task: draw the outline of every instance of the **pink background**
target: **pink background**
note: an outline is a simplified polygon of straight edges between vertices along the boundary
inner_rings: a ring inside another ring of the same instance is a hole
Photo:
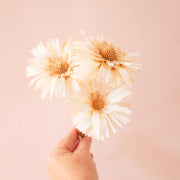
[[[26,58],[31,56],[29,52],[41,39],[44,42],[50,38],[58,38],[62,42],[70,36],[80,37],[79,33],[79,29],[83,29],[88,35],[97,36],[102,34],[107,38],[120,43],[128,52],[139,51],[141,56],[138,60],[144,67],[142,72],[138,74],[138,78],[133,87],[134,94],[131,99],[133,112],[131,118],[132,122],[127,127],[111,138],[103,142],[93,141],[92,151],[94,154],[99,174],[101,180],[130,180],[134,179],[143,180],[180,180],[180,118],[179,114],[180,102],[180,77],[179,73],[180,63],[180,20],[180,0],[174,0],[93,0],[89,1],[83,0],[31,0],[27,1],[23,0],[0,0],[0,59],[1,63],[0,70],[0,180],[47,180],[45,168],[46,157],[49,152],[54,146],[72,127],[72,113],[69,105],[63,100],[41,101],[39,97],[39,92],[33,93],[32,88],[28,88],[28,81],[25,76]]]

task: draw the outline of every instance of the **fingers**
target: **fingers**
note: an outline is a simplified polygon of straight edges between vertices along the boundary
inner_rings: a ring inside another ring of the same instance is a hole
[[[78,146],[76,150],[76,152],[85,153],[89,154],[90,153],[90,149],[92,141],[92,139],[90,137],[86,136],[85,137],[81,139]]]
[[[77,146],[78,142],[79,144],[78,132],[76,128],[73,128],[68,135],[61,140],[58,144],[56,148],[60,150],[64,150],[66,151],[73,152]]]

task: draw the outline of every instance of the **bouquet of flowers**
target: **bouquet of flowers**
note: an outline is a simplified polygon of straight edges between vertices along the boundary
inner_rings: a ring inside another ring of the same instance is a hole
[[[33,49],[31,50],[33,57],[28,59],[27,73],[27,77],[35,77],[30,81],[29,86],[35,84],[34,91],[39,89],[41,92],[40,99],[46,99],[48,95],[50,98],[57,97],[57,98],[66,97],[70,103],[74,106],[75,114],[72,121],[74,125],[81,133],[97,139],[103,140],[116,132],[119,126],[121,128],[129,122],[129,117],[131,113],[130,105],[122,100],[132,94],[132,90],[131,86],[136,78],[136,73],[141,69],[141,65],[135,62],[134,57],[140,55],[137,53],[127,53],[116,44],[111,41],[107,41],[102,37],[95,38],[89,37],[83,32],[81,32],[84,37],[84,41],[78,41],[74,39],[70,39],[61,45],[57,39],[48,40],[45,45],[41,42]]]

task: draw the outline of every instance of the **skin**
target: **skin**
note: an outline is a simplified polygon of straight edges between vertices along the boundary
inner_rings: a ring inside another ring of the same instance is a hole
[[[59,142],[52,152],[48,155],[47,162],[47,172],[50,180],[99,180],[98,176],[95,163],[94,164],[92,152],[90,154],[90,149],[92,141],[93,140],[89,137],[85,136],[80,140],[78,136],[78,132],[77,129],[73,128],[69,134]]]

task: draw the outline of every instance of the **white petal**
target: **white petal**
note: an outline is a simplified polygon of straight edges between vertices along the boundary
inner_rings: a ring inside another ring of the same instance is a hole
[[[50,94],[50,99],[52,99],[53,94],[56,82],[57,78],[53,78],[51,81],[51,85]]]
[[[89,114],[90,113],[82,112],[80,113],[79,113],[73,117],[73,122],[76,127],[81,131],[84,133],[86,133],[87,130],[91,124],[91,118]]]
[[[104,114],[101,114],[101,124],[102,128],[101,126],[102,130],[102,132],[108,139],[109,135],[109,130],[107,122]]]
[[[130,121],[128,116],[122,113],[118,112],[114,112],[110,113],[110,114],[112,118],[117,120],[121,122],[121,124],[125,125]]]
[[[39,79],[40,80],[36,82],[38,83],[36,83],[34,88],[33,91],[35,91],[41,88],[41,86],[42,88],[46,80],[44,78],[42,79],[43,78]]]
[[[97,81],[104,82],[108,82],[111,75],[111,70],[109,69],[104,68],[102,64],[101,66],[97,77]]]
[[[41,78],[39,77],[41,76],[37,76],[31,80],[29,84],[30,87],[35,81],[36,81]]]
[[[101,89],[101,93],[102,95],[107,96],[107,93],[108,95],[110,91],[111,92],[112,87],[108,85],[105,83],[104,83]]]
[[[27,77],[34,76],[40,74],[41,69],[40,68],[36,66],[32,66],[30,65],[29,67],[28,65],[26,69]]]
[[[69,78],[65,80],[65,84],[66,94],[68,97],[71,97],[75,95],[74,92],[74,88],[72,86],[72,80],[69,76]]]
[[[93,132],[94,136],[98,138],[99,138],[100,134],[100,117],[98,112],[94,111],[92,117]]]
[[[108,83],[111,88],[115,88],[116,87],[120,84],[122,80],[121,81],[121,76],[119,72],[116,70],[117,71],[113,70],[115,71],[111,71],[111,76]]]
[[[132,62],[123,62],[122,64],[128,67],[137,71],[141,70],[142,68],[142,66],[140,64]]]
[[[52,39],[46,42],[46,43],[48,51],[51,53],[51,56],[60,57],[58,56],[63,55],[61,53],[61,49],[59,43],[60,42],[56,39]]]
[[[43,101],[46,97],[50,88],[49,82],[46,82],[48,83],[44,86],[43,87],[42,91],[41,92],[41,98]]]
[[[111,119],[119,126],[122,128],[124,127],[122,125],[113,115],[109,114],[108,114]]]
[[[72,79],[71,81],[73,90],[76,92],[80,91],[79,83],[75,80]]]
[[[87,98],[88,97],[91,90],[91,88],[90,88],[88,83],[82,83],[82,82],[78,85],[80,85],[80,93],[79,93],[81,97]]]
[[[79,83],[78,84],[77,80],[74,79],[70,77],[69,78],[65,80],[65,86],[66,92],[66,96],[71,97],[71,96],[75,96],[77,92],[81,91],[80,90]]]
[[[46,48],[41,41],[36,47],[37,48],[32,49],[31,51],[34,56],[38,58],[40,58],[48,56],[49,53],[48,52]]]
[[[81,78],[77,73],[73,73],[72,75],[71,73],[71,77],[72,79],[81,80]]]
[[[90,82],[92,82],[92,87],[94,92],[99,91],[101,88],[101,83],[100,83],[94,79]]]
[[[62,79],[58,79],[56,85],[56,95],[57,97],[61,97],[64,96],[65,98],[65,81],[63,77]]]
[[[113,111],[118,112],[122,112],[128,115],[132,114],[130,113],[132,112],[128,109],[130,108],[124,107],[123,107],[116,105],[110,105],[112,104],[106,106],[104,111],[108,113],[115,112]]]
[[[86,112],[84,111],[88,112],[92,110],[92,109],[89,104],[85,103],[82,98],[77,97],[79,98],[76,97],[76,96],[71,96],[67,98],[69,99],[68,100],[73,106],[75,111],[78,112]]]
[[[104,81],[105,79],[105,83],[108,83],[111,76],[111,70],[107,70],[105,74]]]
[[[111,121],[112,121],[108,115],[106,113],[105,116],[107,120],[110,130],[114,133],[116,132],[116,130]]]
[[[124,81],[129,85],[130,81],[129,83],[129,74],[127,70],[123,68],[121,68],[120,67],[119,72],[122,76]]]
[[[125,86],[121,86],[121,87],[114,90],[110,93],[107,97],[111,103],[116,103],[120,102],[123,98],[130,96],[132,93],[129,88],[128,86],[124,85]]]
[[[74,124],[76,127],[78,123],[82,120],[84,120],[79,118],[83,118],[82,117],[84,113],[79,113],[75,115],[72,119],[73,124]]]
[[[65,83],[65,79],[63,77],[62,80],[61,87],[62,85],[61,89],[62,87],[62,94],[64,98],[66,94]]]
[[[79,103],[78,105],[77,103],[76,109],[77,107],[77,111],[83,111],[88,112],[92,109],[91,108],[89,104]]]
[[[93,132],[93,127],[92,122],[89,128],[88,128],[86,132],[89,137],[91,137],[97,138],[95,137],[94,137]]]

